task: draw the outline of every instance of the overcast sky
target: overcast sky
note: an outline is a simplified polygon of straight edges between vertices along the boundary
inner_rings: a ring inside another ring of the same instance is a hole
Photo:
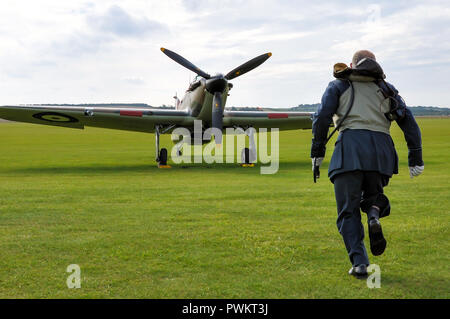
[[[266,52],[272,52],[273,56],[258,68],[232,81],[234,86],[226,106],[292,107],[302,103],[319,103],[322,94],[332,76],[332,65],[337,62],[350,62],[352,54],[359,49],[368,49],[373,51],[384,68],[388,81],[395,85],[409,105],[427,105],[450,107],[450,1],[332,1],[192,0],[61,1],[51,0],[32,1],[2,0],[0,14],[0,104],[49,103],[147,103],[153,105],[172,104],[175,91],[182,96],[194,74],[174,62],[161,53],[160,47],[165,47],[179,53],[208,73],[226,73],[247,60]]]

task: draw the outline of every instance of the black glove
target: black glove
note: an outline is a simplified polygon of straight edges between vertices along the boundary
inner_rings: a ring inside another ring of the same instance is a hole
[[[316,142],[313,138],[311,148],[311,153],[310,157],[312,158],[316,158],[325,157],[325,155],[326,147],[324,142]]]

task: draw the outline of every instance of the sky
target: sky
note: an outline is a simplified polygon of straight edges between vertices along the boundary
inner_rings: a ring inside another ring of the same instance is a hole
[[[172,61],[159,50],[161,46],[176,52],[210,74],[225,73],[261,53],[272,52],[272,57],[256,69],[231,81],[234,85],[226,106],[292,107],[301,104],[318,103],[329,82],[333,80],[331,67],[338,62],[350,63],[353,53],[362,48],[374,52],[389,81],[394,84],[408,105],[450,107],[450,1],[343,1],[187,0],[55,1],[2,0],[0,14],[0,105],[39,103],[146,103],[152,105],[173,105],[175,92],[181,98],[195,74]]]

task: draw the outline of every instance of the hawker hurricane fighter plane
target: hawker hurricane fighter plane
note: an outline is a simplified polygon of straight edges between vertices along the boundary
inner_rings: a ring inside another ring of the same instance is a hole
[[[249,61],[234,69],[225,75],[221,74],[211,75],[203,71],[181,56],[174,52],[161,47],[161,51],[173,60],[197,74],[196,78],[190,85],[181,101],[177,98],[175,110],[139,107],[124,107],[45,105],[0,106],[0,117],[7,120],[82,129],[86,126],[142,132],[155,133],[156,141],[156,161],[162,165],[166,165],[167,159],[167,149],[159,147],[160,134],[170,133],[178,127],[186,128],[191,131],[193,137],[194,121],[202,120],[202,131],[212,127],[216,133],[214,137],[216,144],[222,144],[222,132],[227,128],[241,128],[245,130],[251,127],[255,128],[279,128],[280,130],[305,129],[311,128],[311,113],[303,112],[230,111],[225,109],[226,100],[230,90],[234,86],[229,81],[234,79],[250,71],[263,63],[270,57],[271,53],[263,54]]]

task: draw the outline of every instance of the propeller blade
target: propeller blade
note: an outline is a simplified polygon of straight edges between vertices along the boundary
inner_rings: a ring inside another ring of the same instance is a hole
[[[238,67],[229,72],[225,77],[228,81],[235,78],[252,70],[257,67],[263,63],[270,57],[271,57],[272,53],[269,52],[261,55],[252,59]]]
[[[163,48],[160,50],[170,58],[181,65],[201,76],[205,78],[205,79],[209,79],[211,76],[197,67],[189,61],[176,53],[167,49]]]
[[[223,111],[224,113],[222,102],[222,93],[218,92],[214,93],[212,109],[212,127],[217,129],[221,132],[214,136],[214,137],[216,144],[222,144],[222,139],[223,117]]]

